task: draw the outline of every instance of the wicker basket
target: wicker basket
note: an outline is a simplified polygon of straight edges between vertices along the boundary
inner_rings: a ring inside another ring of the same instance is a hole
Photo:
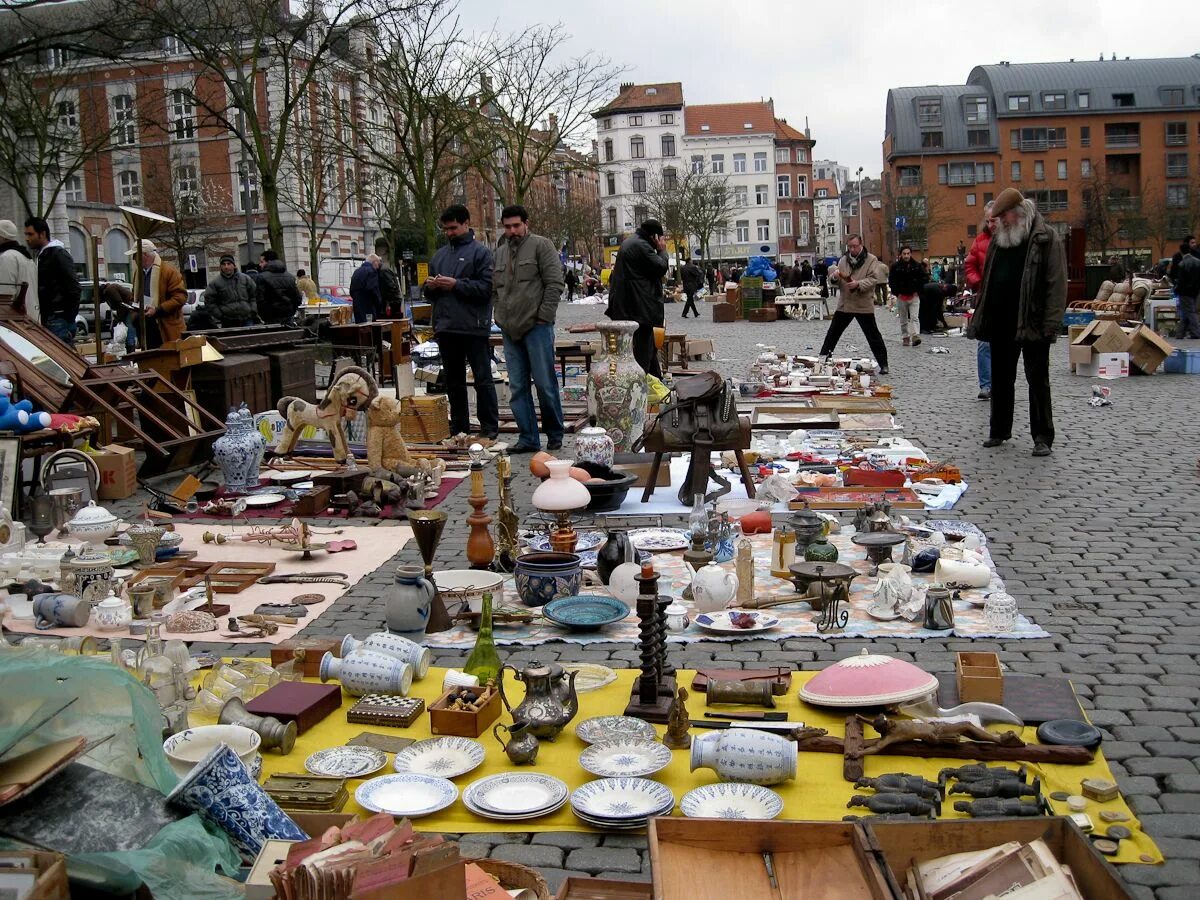
[[[448,398],[442,395],[404,398],[402,402],[400,423],[402,436],[407,442],[422,443],[437,443],[450,437]]]
[[[524,889],[532,891],[539,900],[553,900],[553,896],[544,878],[534,869],[518,864],[494,859],[486,858],[471,861],[490,875],[498,879],[501,886],[506,889]]]

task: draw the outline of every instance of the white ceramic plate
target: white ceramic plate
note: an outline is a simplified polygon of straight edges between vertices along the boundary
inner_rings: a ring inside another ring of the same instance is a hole
[[[549,807],[525,813],[513,814],[500,814],[474,804],[468,801],[464,796],[463,804],[468,811],[482,818],[495,821],[516,822],[539,818],[556,812],[564,806],[567,801],[565,796],[560,802]]]
[[[651,552],[669,551],[688,548],[688,543],[684,529],[662,528],[646,528],[631,531],[629,535],[636,549]]]
[[[589,718],[575,726],[575,734],[586,743],[593,744],[598,742],[625,739],[636,739],[652,741],[657,739],[657,733],[650,723],[633,717],[613,715]]]
[[[626,739],[596,742],[580,755],[580,766],[590,773],[603,777],[636,777],[650,775],[663,769],[671,762],[671,749],[656,741]]]
[[[316,470],[290,470],[288,471],[279,471],[273,472],[267,477],[271,483],[295,486],[296,482],[302,482],[311,479],[320,472]]]
[[[578,535],[575,552],[591,550],[599,547],[605,541],[605,533],[598,531],[581,531]],[[540,533],[530,537],[527,542],[530,549],[536,551],[552,551],[549,535]]]
[[[674,798],[667,786],[642,778],[603,778],[583,785],[573,792],[570,801],[573,809],[587,817],[599,821],[620,821],[634,819],[644,819],[652,815],[659,815],[674,806]]]
[[[753,784],[735,783],[715,783],[691,790],[681,798],[680,809],[686,817],[733,819],[773,819],[779,816],[783,808],[783,801],[779,794],[765,787]]]
[[[900,614],[895,612],[890,612],[885,610],[881,610],[872,605],[866,608],[867,614],[877,621],[891,621],[900,618]]]
[[[447,779],[418,774],[393,774],[370,779],[359,786],[355,792],[355,800],[366,809],[399,817],[415,818],[437,812],[453,804],[458,795],[458,788]]]
[[[464,792],[464,802],[492,816],[521,818],[545,814],[562,806],[570,793],[566,783],[555,777],[538,773],[503,773],[483,778],[469,785]]]
[[[748,634],[766,631],[777,626],[780,621],[777,617],[761,611],[725,610],[719,612],[705,613],[695,617],[692,621],[703,629],[712,633],[725,634]],[[740,628],[733,625],[730,618],[731,613],[744,613],[754,618],[754,625],[748,628]]]
[[[374,748],[354,746],[341,746],[318,751],[307,758],[304,763],[305,770],[314,775],[353,778],[361,778],[379,771],[386,765],[387,759],[385,752]]]
[[[259,494],[249,495],[244,498],[245,502],[248,507],[262,507],[274,505],[282,502],[287,499],[283,494],[272,492],[265,492]]]
[[[449,736],[420,741],[398,752],[395,757],[394,768],[399,773],[409,773],[430,775],[442,778],[453,778],[471,771],[483,762],[485,754],[484,748],[478,741],[463,737]]]

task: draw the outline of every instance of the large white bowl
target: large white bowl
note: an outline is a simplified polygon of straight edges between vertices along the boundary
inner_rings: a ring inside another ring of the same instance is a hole
[[[249,770],[253,770],[261,741],[260,735],[248,728],[237,725],[208,725],[188,729],[171,736],[164,741],[163,748],[174,771],[181,777],[186,776],[196,764],[202,760],[221,743],[229,744]]]
[[[466,601],[471,612],[478,613],[482,611],[482,596],[486,591],[492,594],[493,610],[502,605],[504,600],[504,575],[478,570],[447,570],[434,573],[434,580],[444,602]]]

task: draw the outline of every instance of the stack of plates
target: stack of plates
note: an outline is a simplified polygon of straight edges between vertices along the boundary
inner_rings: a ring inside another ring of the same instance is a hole
[[[535,773],[503,773],[480,779],[467,787],[463,793],[463,802],[468,810],[483,818],[501,821],[515,821],[535,818],[553,813],[565,805],[570,791],[564,781],[551,776]]]
[[[573,792],[570,802],[575,815],[582,821],[596,828],[618,830],[638,829],[646,827],[650,818],[669,815],[675,804],[675,798],[669,789],[662,784],[642,778],[603,778],[585,784]]]

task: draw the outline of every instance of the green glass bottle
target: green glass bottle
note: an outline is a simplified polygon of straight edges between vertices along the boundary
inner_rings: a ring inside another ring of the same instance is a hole
[[[482,596],[482,607],[479,631],[475,645],[464,666],[463,671],[478,678],[480,684],[485,684],[490,680],[498,681],[502,663],[496,649],[493,636],[492,607],[492,594],[486,591]]]

